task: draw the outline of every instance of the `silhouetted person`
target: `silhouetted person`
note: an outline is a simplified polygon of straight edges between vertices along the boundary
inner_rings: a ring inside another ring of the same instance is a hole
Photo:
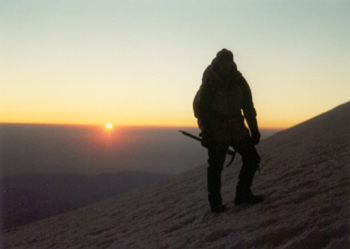
[[[227,151],[230,145],[241,155],[243,164],[239,176],[239,180],[236,190],[236,196],[234,202],[237,205],[245,203],[254,204],[263,201],[263,197],[253,195],[250,189],[254,175],[259,166],[260,158],[256,150],[255,145],[259,143],[260,137],[256,117],[256,112],[253,104],[251,91],[247,82],[238,70],[236,65],[233,60],[233,55],[231,51],[224,49],[219,51],[214,59],[204,72],[202,80],[202,84],[194,100],[193,105],[196,119],[198,117],[198,124],[201,131],[202,145],[208,148],[208,160],[207,177],[208,197],[212,213],[226,211],[226,207],[222,204],[221,191],[221,174]],[[244,119],[246,119],[249,129],[245,126]]]

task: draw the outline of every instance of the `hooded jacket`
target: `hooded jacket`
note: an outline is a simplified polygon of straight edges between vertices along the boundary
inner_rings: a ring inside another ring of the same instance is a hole
[[[252,99],[252,96],[250,88],[247,82],[240,72],[238,71],[235,63],[233,63],[233,67],[227,75],[223,75],[218,68],[218,55],[206,69],[203,74],[202,83],[200,88],[195,97],[193,104],[195,115],[201,125],[202,123],[207,131],[224,127],[221,126],[230,126],[231,129],[242,129],[242,124],[246,130],[244,124],[244,118],[245,118],[252,133],[258,132],[256,113]],[[243,134],[238,137],[243,137],[245,133],[243,130]],[[203,130],[203,126],[199,128]]]

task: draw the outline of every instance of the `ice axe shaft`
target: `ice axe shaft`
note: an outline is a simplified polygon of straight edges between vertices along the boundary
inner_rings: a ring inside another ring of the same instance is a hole
[[[179,132],[186,136],[187,136],[195,140],[202,142],[202,139],[201,138],[187,132],[182,130],[179,130]],[[227,150],[227,152],[226,153],[232,156],[231,160],[227,166],[227,167],[233,162],[236,152],[231,150]]]
[[[178,131],[183,134],[196,140],[201,142],[203,140],[201,138],[191,134],[185,131],[181,130]]]

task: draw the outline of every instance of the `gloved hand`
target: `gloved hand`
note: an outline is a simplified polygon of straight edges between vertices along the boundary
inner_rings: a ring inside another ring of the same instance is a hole
[[[202,132],[198,135],[202,138],[201,145],[204,147],[209,148],[212,143],[212,139],[210,135],[209,134],[205,132]]]
[[[258,144],[260,142],[260,138],[261,136],[258,130],[253,130],[252,132],[251,130],[251,135],[252,141],[254,145]]]
[[[207,148],[209,148],[212,143],[211,130],[211,123],[209,119],[198,119],[198,123],[199,127],[200,128],[202,132],[198,135],[202,138],[201,145]]]

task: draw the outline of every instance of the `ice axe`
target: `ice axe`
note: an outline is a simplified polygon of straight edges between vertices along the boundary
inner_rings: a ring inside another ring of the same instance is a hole
[[[202,142],[202,139],[201,138],[187,132],[182,130],[179,130],[179,132],[186,136],[190,137],[191,138],[200,142]],[[229,167],[234,160],[236,152],[231,150],[227,150],[227,154],[231,155],[231,159],[227,166],[225,167]]]

